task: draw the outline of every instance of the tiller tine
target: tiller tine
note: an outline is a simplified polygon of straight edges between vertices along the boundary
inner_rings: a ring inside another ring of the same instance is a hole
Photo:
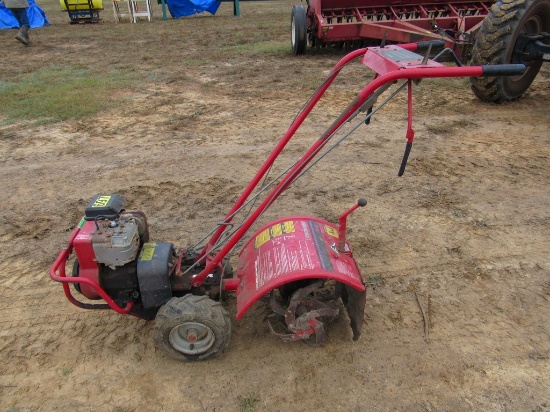
[[[321,317],[337,317],[340,310],[331,308],[322,302],[313,298],[313,292],[322,285],[323,282],[317,282],[299,289],[293,293],[287,308],[285,308],[277,301],[273,292],[271,293],[270,306],[274,313],[285,318],[285,328],[292,333],[277,333],[268,318],[268,325],[271,332],[283,341],[288,342],[301,340],[305,340],[311,345],[316,346],[324,344],[326,340],[326,333],[324,329],[323,324],[318,318]],[[311,339],[314,334],[315,340]]]
[[[366,303],[366,291],[359,291],[345,284],[342,290],[342,299],[348,314],[350,321],[350,325],[353,332],[353,340],[355,341],[359,339],[363,323],[364,315],[364,311]]]

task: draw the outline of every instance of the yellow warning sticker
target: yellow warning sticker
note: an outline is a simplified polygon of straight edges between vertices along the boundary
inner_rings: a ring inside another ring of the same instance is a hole
[[[255,248],[259,248],[260,247],[272,238],[270,236],[270,232],[269,228],[260,233],[255,239]]]
[[[256,236],[255,241],[255,247],[256,249],[260,247],[267,242],[273,238],[275,238],[284,234],[292,233],[296,232],[295,231],[294,221],[287,221],[282,223],[274,225],[267,229],[266,229]]]
[[[106,207],[111,199],[111,196],[99,196],[95,201],[92,206],[93,208],[98,207]]]
[[[324,228],[326,233],[331,236],[338,238],[339,238],[339,234],[337,230],[332,227],[325,225]]]
[[[277,237],[283,234],[283,229],[282,225],[276,225],[272,227],[271,228],[271,237]]]
[[[153,258],[156,245],[156,243],[145,243],[142,250],[141,255],[141,260],[144,261],[151,261]]]
[[[294,233],[295,231],[294,221],[287,221],[282,224],[283,226],[283,231],[286,233]]]

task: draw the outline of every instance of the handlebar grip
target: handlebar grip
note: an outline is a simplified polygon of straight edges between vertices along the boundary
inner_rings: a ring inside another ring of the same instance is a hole
[[[482,76],[506,76],[519,75],[523,74],[526,68],[525,64],[501,64],[499,65],[485,65],[481,66],[482,68]]]
[[[444,48],[445,46],[445,41],[441,40],[434,40],[430,41],[423,41],[417,42],[417,50],[421,50],[426,49],[431,45],[432,49]]]
[[[412,142],[407,142],[406,147],[402,161],[400,167],[398,174],[399,177],[401,177],[404,173],[408,159],[410,152],[412,148]]]

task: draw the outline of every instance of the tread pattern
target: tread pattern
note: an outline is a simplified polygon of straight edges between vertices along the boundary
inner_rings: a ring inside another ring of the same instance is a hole
[[[292,10],[291,21],[291,35],[292,51],[295,56],[304,54],[306,49],[307,41],[307,21],[306,10],[304,6],[300,5],[295,5]]]
[[[182,297],[174,297],[160,308],[155,321],[155,325],[157,330],[156,339],[157,343],[167,354],[176,359],[189,361],[204,360],[219,356],[228,345],[231,337],[231,320],[229,314],[222,306],[220,302],[214,301],[206,296],[202,295],[193,295],[189,294]],[[171,330],[177,325],[187,321],[191,321],[205,324],[211,328],[215,336],[215,343],[209,350],[201,354],[195,355],[187,355],[179,352],[173,348],[169,341],[169,335]]]
[[[491,6],[490,11],[484,20],[476,39],[472,54],[471,65],[486,65],[511,63],[511,53],[524,22],[525,15],[535,8],[542,6],[542,11],[546,5],[548,12],[550,8],[550,2],[546,0],[499,0]],[[538,72],[542,63],[532,63],[520,80],[524,87],[517,88],[519,83],[515,83],[516,88],[511,88],[511,80],[502,76],[483,77],[471,78],[471,86],[474,93],[481,101],[500,103],[518,98],[525,92]],[[549,15],[546,24],[548,26]]]

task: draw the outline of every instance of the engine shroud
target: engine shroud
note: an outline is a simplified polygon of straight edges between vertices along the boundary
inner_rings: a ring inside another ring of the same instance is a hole
[[[73,243],[77,258],[72,275],[88,279],[96,283],[120,306],[125,306],[129,301],[136,302],[135,308],[147,311],[160,307],[172,297],[172,290],[170,282],[170,275],[174,267],[175,253],[173,243],[147,243],[149,239],[148,224],[144,213],[140,211],[123,211],[124,199],[118,195],[97,195],[86,208],[84,218],[79,226],[80,230]],[[77,285],[77,290],[88,299],[101,299],[95,288],[85,283]]]

